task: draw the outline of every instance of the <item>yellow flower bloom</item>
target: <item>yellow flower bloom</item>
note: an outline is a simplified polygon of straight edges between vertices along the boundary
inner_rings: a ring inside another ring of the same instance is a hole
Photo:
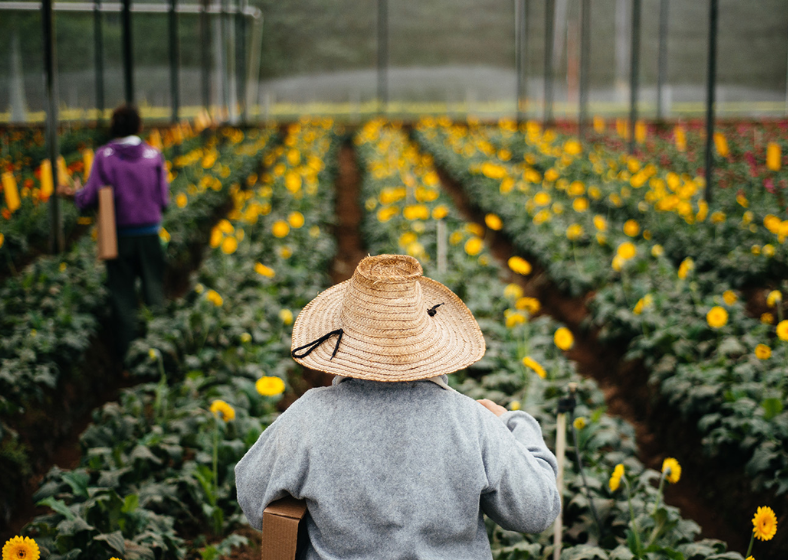
[[[1,249],[4,244],[4,234],[0,233],[0,247]]]
[[[217,307],[221,307],[223,304],[223,299],[219,293],[212,289],[206,294],[206,299]]]
[[[516,273],[522,275],[527,275],[531,273],[532,267],[530,263],[524,259],[518,256],[514,256],[508,259],[508,265],[511,270]]]
[[[726,325],[728,321],[728,313],[723,307],[719,306],[715,306],[706,314],[707,323],[713,328],[717,329],[722,327]]]
[[[664,473],[667,481],[673,484],[677,483],[680,479],[681,473],[681,466],[675,458],[667,457],[663,462],[662,469],[662,473]]]
[[[788,320],[783,320],[778,323],[776,330],[778,336],[781,340],[788,341]]]
[[[574,241],[578,239],[582,236],[584,232],[582,226],[575,223],[567,227],[566,234],[567,238],[571,241]]]
[[[411,221],[419,219],[421,220],[425,220],[429,219],[430,215],[429,209],[425,205],[421,204],[415,205],[409,205],[405,207],[403,211],[403,215],[407,220]]]
[[[273,376],[264,376],[256,381],[255,388],[260,395],[270,397],[279,395],[283,393],[285,389],[285,383],[281,378]]]
[[[505,323],[506,327],[511,329],[518,325],[523,324],[527,322],[526,318],[523,314],[516,312],[511,312],[506,315]]]
[[[318,238],[320,235],[320,230],[319,226],[315,225],[310,228],[309,233],[310,237],[314,238]]]
[[[765,256],[769,258],[773,257],[775,253],[775,249],[773,245],[769,244],[765,244],[762,249],[762,252]]]
[[[650,308],[653,302],[653,298],[650,294],[646,294],[643,298],[639,299],[634,308],[633,313],[639,316],[646,309]]]
[[[546,376],[546,372],[542,366],[537,362],[529,356],[525,356],[522,360],[523,365],[528,368],[535,372],[540,378],[544,379]]]
[[[275,237],[279,238],[283,238],[288,235],[289,231],[290,231],[290,227],[287,222],[281,220],[277,220],[272,226],[272,232]]]
[[[171,239],[171,237],[169,233],[166,229],[162,227],[159,232],[159,236],[161,240],[168,244]]]
[[[561,327],[555,331],[554,338],[554,342],[558,348],[565,351],[571,349],[574,343],[574,338],[571,332],[567,327]]]
[[[176,205],[180,208],[184,208],[187,204],[188,202],[188,198],[186,194],[181,192],[176,195],[175,199]]]
[[[521,297],[516,300],[515,306],[517,309],[526,311],[532,316],[539,312],[540,308],[540,303],[538,299],[530,297]]]
[[[285,178],[285,186],[290,192],[294,194],[298,192],[301,188],[302,184],[302,179],[300,174],[296,172],[291,170],[286,173]]]
[[[640,225],[634,220],[631,219],[626,221],[623,227],[623,231],[626,235],[630,237],[634,237],[638,235],[640,231]]]
[[[496,214],[488,213],[485,217],[485,223],[488,228],[492,230],[497,231],[501,230],[503,226],[502,220]]]
[[[439,205],[434,208],[432,212],[432,219],[439,220],[444,218],[449,214],[449,209],[444,205]]]
[[[634,244],[630,242],[623,242],[617,249],[617,256],[626,261],[631,259],[635,257],[637,253],[637,250]]]
[[[238,245],[238,240],[234,237],[228,237],[223,240],[221,247],[221,251],[226,254],[230,254],[234,253],[237,249]]]
[[[275,272],[273,269],[258,262],[254,267],[255,272],[263,276],[268,278],[272,278],[275,276]]]
[[[782,302],[782,293],[778,290],[772,290],[767,297],[767,305],[770,307],[774,307],[778,304]]]
[[[281,321],[282,321],[284,325],[288,326],[293,323],[293,312],[288,309],[282,309],[279,313],[279,317]]]
[[[240,339],[242,343],[247,343],[251,341],[252,337],[250,333],[246,332],[245,332],[240,335]]]
[[[235,417],[236,413],[234,408],[230,405],[224,401],[216,399],[218,400],[214,400],[210,406],[210,412],[213,413],[216,418],[219,418],[226,422],[232,421]]]
[[[521,406],[521,403],[518,401],[512,401],[509,407],[511,411],[516,411],[520,410]]]
[[[581,430],[585,428],[587,424],[587,422],[585,418],[581,416],[582,417],[577,417],[573,422],[573,426],[577,431]]]
[[[683,280],[685,279],[690,271],[694,269],[694,261],[689,257],[684,259],[680,265],[678,272],[678,277]]]
[[[285,259],[289,259],[292,255],[292,251],[289,247],[285,246],[278,248],[278,253],[281,258]]]
[[[623,464],[617,464],[612,475],[611,476],[609,482],[609,487],[611,492],[615,492],[619,488],[621,479],[625,472]]]
[[[770,142],[767,146],[767,154],[766,158],[767,168],[772,171],[779,171],[781,166],[781,148],[779,144],[774,143]]]
[[[570,139],[565,142],[563,148],[565,154],[572,155],[577,155],[582,153],[582,146],[580,142],[574,139]]]
[[[719,132],[714,132],[713,138],[716,150],[718,154],[722,157],[727,157],[729,153],[728,145],[727,140],[723,133]]]
[[[463,237],[463,233],[460,231],[453,231],[449,238],[449,241],[451,245],[456,245],[460,243],[462,241]]]
[[[596,215],[593,219],[593,223],[596,229],[602,232],[607,231],[608,226],[605,218],[600,215]]]
[[[217,225],[217,228],[223,233],[228,235],[234,233],[234,228],[230,222],[226,219],[222,219]]]
[[[778,234],[781,223],[781,219],[776,216],[771,214],[769,214],[763,218],[763,223],[767,230],[774,234]]]
[[[484,228],[480,224],[474,223],[467,223],[465,226],[465,230],[469,233],[478,237],[482,237],[485,233]]]
[[[760,318],[761,323],[766,324],[773,324],[774,322],[774,318],[773,314],[766,312],[761,315]]]
[[[751,253],[754,255],[760,255],[761,251],[761,249],[759,245],[755,244],[751,246]]]
[[[292,212],[288,217],[289,226],[295,229],[301,228],[305,222],[304,216],[299,212]]]
[[[724,301],[727,305],[733,305],[738,299],[737,295],[731,290],[727,290],[725,291],[724,291],[722,296]]]
[[[537,206],[547,206],[552,201],[550,196],[547,192],[541,191],[534,196],[533,201]]]
[[[651,252],[652,256],[656,258],[661,256],[664,254],[664,250],[662,246],[658,244],[657,244],[652,247]]]
[[[574,210],[579,213],[583,213],[588,209],[589,205],[588,200],[583,197],[579,197],[574,200],[572,205]]]
[[[523,292],[522,288],[518,285],[513,283],[509,283],[505,288],[504,291],[504,296],[508,298],[516,300],[523,297]]]
[[[68,267],[66,262],[61,262],[58,268],[61,273],[66,271]],[[1,244],[0,246],[2,246]]]
[[[776,533],[777,525],[777,519],[773,510],[769,507],[758,507],[757,511],[752,521],[754,527],[753,531],[756,538],[763,541],[767,541],[772,539]]]
[[[196,284],[194,289],[197,294],[202,294],[204,291],[204,287],[201,283],[197,283],[199,284]]]
[[[480,238],[476,237],[470,237],[466,242],[464,246],[465,252],[469,255],[474,256],[479,254],[483,248],[483,242]]]
[[[765,360],[770,358],[771,354],[771,348],[764,344],[758,344],[756,347],[754,352],[756,357],[760,360]]]
[[[40,551],[36,541],[28,537],[15,536],[7,541],[3,547],[2,552],[2,560],[38,560],[40,557]]]
[[[711,214],[711,222],[717,224],[715,223],[720,223],[724,222],[726,218],[726,214],[722,212],[718,211],[715,212]]]
[[[626,261],[621,257],[619,255],[615,255],[613,259],[611,265],[611,266],[616,272],[620,272],[622,269]]]

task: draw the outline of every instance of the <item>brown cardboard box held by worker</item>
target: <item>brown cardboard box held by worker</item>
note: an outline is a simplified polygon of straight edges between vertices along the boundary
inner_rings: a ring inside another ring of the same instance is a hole
[[[262,560],[294,560],[301,545],[306,537],[306,523],[302,521],[306,514],[306,502],[289,497],[272,502],[264,511],[262,525]]]

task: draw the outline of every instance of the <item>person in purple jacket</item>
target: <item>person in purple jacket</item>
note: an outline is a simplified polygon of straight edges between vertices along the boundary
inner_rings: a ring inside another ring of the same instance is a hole
[[[58,194],[73,198],[78,208],[84,210],[98,206],[98,190],[104,186],[113,186],[118,244],[118,258],[106,261],[108,285],[115,327],[115,344],[118,357],[123,360],[136,333],[138,298],[135,285],[138,277],[141,281],[143,298],[146,305],[155,310],[164,304],[163,283],[165,260],[159,237],[162,215],[168,206],[169,196],[168,173],[163,155],[139,138],[143,122],[134,106],[123,105],[113,111],[110,129],[113,140],[97,150],[89,178],[83,189],[77,181],[76,188],[58,187]]]

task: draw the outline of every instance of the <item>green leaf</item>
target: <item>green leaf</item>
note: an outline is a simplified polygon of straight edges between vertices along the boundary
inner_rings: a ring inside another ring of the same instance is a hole
[[[64,481],[70,486],[75,496],[84,497],[88,497],[88,493],[89,475],[83,471],[73,471],[71,472],[64,472],[63,477]]]
[[[102,534],[94,537],[94,540],[105,541],[110,547],[118,552],[122,555],[126,554],[125,540],[120,530],[115,532],[107,534]]]
[[[780,398],[775,397],[771,397],[763,400],[760,405],[765,411],[764,419],[768,421],[780,414],[783,410],[783,404]]]
[[[52,497],[49,497],[45,499],[40,501],[36,505],[42,506],[46,506],[50,508],[56,512],[62,515],[69,520],[73,520],[77,517],[74,514],[62,500],[57,500]]]
[[[121,513],[131,513],[138,507],[139,503],[139,496],[136,494],[127,495],[124,501],[124,504],[121,509]]]

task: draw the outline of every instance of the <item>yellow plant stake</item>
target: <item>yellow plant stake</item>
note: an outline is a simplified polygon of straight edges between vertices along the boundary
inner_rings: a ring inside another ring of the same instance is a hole
[[[86,183],[91,171],[94,158],[94,153],[92,149],[88,148],[82,151],[84,172],[83,178]]]
[[[20,200],[16,181],[14,175],[10,172],[6,172],[2,174],[2,183],[4,190],[7,209],[11,212],[15,212],[20,206]]]
[[[44,198],[49,198],[53,192],[53,181],[51,164],[49,158],[42,161],[40,168],[40,175],[41,193]]]

